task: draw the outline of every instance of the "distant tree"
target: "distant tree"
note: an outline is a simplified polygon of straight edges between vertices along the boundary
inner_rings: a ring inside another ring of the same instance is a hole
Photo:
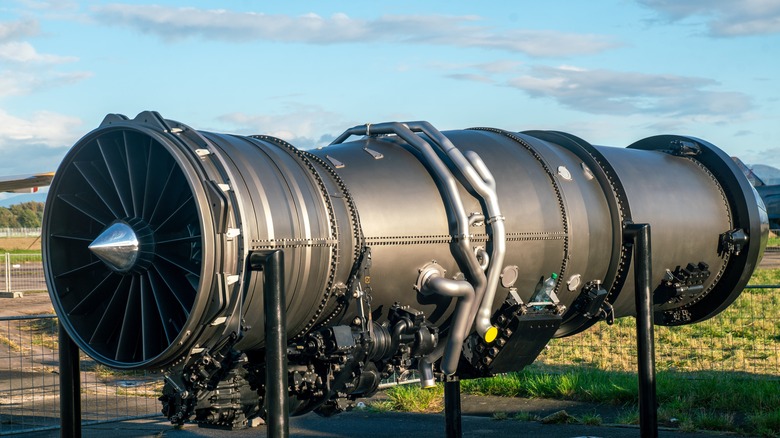
[[[16,219],[20,227],[27,228],[36,228],[41,226],[41,221],[33,210],[24,209],[17,214]]]
[[[9,209],[4,207],[0,207],[0,228],[15,228],[19,227],[18,223],[13,213]]]
[[[15,228],[23,227],[28,228],[36,228],[41,227],[44,203],[32,201],[13,205],[8,208],[0,207],[0,227]]]

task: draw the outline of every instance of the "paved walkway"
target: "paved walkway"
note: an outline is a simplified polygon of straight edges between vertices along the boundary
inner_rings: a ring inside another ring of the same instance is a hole
[[[328,418],[324,418],[311,414],[291,419],[290,437],[301,437],[351,438],[355,437],[382,438],[428,438],[445,437],[444,416],[439,414],[382,413],[353,411]],[[488,417],[464,416],[462,420],[463,437],[488,437],[495,438],[518,437],[571,438],[599,437],[604,438],[639,437],[640,433],[637,427],[569,425],[552,425],[514,420],[495,420]],[[95,425],[84,428],[83,433],[84,438],[164,437],[190,438],[199,437],[227,437],[232,438],[267,437],[265,426],[235,431],[202,428],[192,425],[177,429],[161,418]],[[660,438],[681,438],[722,437],[722,434],[686,433],[663,429],[658,432]],[[59,437],[59,431],[50,431],[15,435],[22,438]]]
[[[515,413],[526,412],[542,417],[565,410],[568,414],[578,417],[587,414],[599,414],[607,421],[611,421],[621,412],[618,407],[568,401],[464,395],[462,399],[462,429],[464,437],[486,437],[497,438],[520,437],[571,438],[599,437],[603,438],[622,437],[641,437],[638,426],[591,426],[579,424],[543,424],[538,421],[524,421],[513,419]],[[290,437],[363,438],[428,438],[445,437],[445,424],[443,414],[420,414],[389,412],[378,412],[358,409],[326,418],[313,414],[290,418]],[[256,437],[267,437],[266,426],[234,431],[204,428],[189,424],[179,428],[173,426],[161,416],[152,418],[84,426],[83,433],[84,438],[169,437],[185,438],[204,437],[226,437],[233,438]],[[659,438],[684,438],[723,437],[724,434],[702,432],[696,433],[685,433],[671,428],[659,427]],[[59,430],[13,435],[22,438],[59,437]],[[505,412],[507,419],[498,420],[493,417],[495,412]]]

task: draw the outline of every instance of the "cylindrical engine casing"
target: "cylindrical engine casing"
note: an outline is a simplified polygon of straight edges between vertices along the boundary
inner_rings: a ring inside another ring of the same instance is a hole
[[[338,324],[360,314],[356,304],[343,297],[364,248],[370,248],[371,309],[374,320],[381,323],[394,302],[413,307],[446,333],[456,302],[452,297],[422,295],[415,287],[421,269],[432,261],[446,269],[447,278],[463,278],[453,253],[457,238],[453,216],[442,196],[443,185],[428,168],[419,152],[396,136],[369,137],[304,153],[279,139],[199,132],[153,113],[143,113],[133,120],[114,115],[72,147],[55,176],[45,210],[43,242],[48,287],[57,313],[78,346],[101,363],[120,368],[164,369],[237,336],[237,351],[263,349],[262,278],[247,271],[247,258],[252,250],[281,249],[285,252],[288,335],[292,340],[318,327]],[[493,174],[506,230],[505,271],[492,305],[497,311],[512,289],[526,302],[541,279],[559,274],[555,292],[566,311],[558,336],[576,333],[596,321],[581,314],[575,303],[586,285],[599,280],[607,290],[616,317],[634,315],[630,243],[624,241],[622,228],[628,221],[652,225],[653,285],[660,285],[668,271],[703,262],[711,273],[696,294],[656,302],[657,323],[673,325],[694,322],[713,316],[736,298],[760,259],[768,230],[766,216],[746,180],[724,153],[704,141],[674,136],[649,138],[626,149],[593,146],[568,134],[538,131],[518,133],[487,129],[444,132],[458,149],[476,151]],[[122,223],[136,235],[141,256],[127,269],[109,264],[89,248],[113,223]],[[493,243],[490,223],[471,226],[471,245],[491,250]],[[459,186],[466,212],[482,213],[485,209],[480,197]],[[749,239],[736,249],[724,247],[732,230],[742,230]],[[695,145],[696,154],[675,147]],[[439,158],[451,164],[444,152]]]

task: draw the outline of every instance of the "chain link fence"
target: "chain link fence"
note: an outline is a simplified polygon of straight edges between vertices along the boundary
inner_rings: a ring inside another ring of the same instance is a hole
[[[6,253],[0,255],[0,291],[9,294],[16,292],[47,291],[43,270],[42,257],[40,253],[22,254],[12,254]]]
[[[41,228],[0,228],[0,238],[25,237],[37,237],[41,235]]]
[[[0,317],[0,436],[26,432],[58,429],[60,424],[59,395],[58,323],[55,315],[31,315],[33,316]],[[163,383],[161,377],[143,373],[112,370],[97,364],[86,356],[81,357],[81,402],[83,423],[88,424],[159,415],[160,411],[159,397]]]
[[[713,318],[696,324],[674,327],[655,326],[656,370],[667,371],[692,373],[707,372],[728,373],[734,377],[780,379],[780,290],[776,284],[769,288],[746,288],[737,300],[720,314]],[[616,372],[637,372],[636,320],[632,318],[620,318],[611,327],[602,321],[586,331],[570,337],[552,340],[538,359],[538,366],[552,370],[570,367],[587,367]]]

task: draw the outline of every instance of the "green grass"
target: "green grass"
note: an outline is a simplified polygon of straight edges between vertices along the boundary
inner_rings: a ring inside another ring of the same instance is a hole
[[[137,386],[129,387],[117,387],[115,393],[119,396],[141,397],[148,398],[159,398],[162,394],[164,382],[160,381],[153,381],[144,383]]]
[[[686,373],[665,371],[658,373],[656,379],[659,422],[663,424],[678,427],[683,430],[715,430],[780,436],[780,379],[751,378],[739,373]],[[571,400],[626,407],[619,416],[611,421],[624,424],[638,424],[639,418],[636,403],[638,399],[638,380],[636,374],[604,371],[590,368],[570,367],[568,371],[551,374],[537,367],[532,367],[524,371],[488,378],[461,381],[461,389],[465,394]],[[393,387],[387,391],[389,398],[379,409],[412,412],[440,412],[443,408],[442,402],[443,388],[440,384],[436,389],[422,389],[415,385]],[[513,417],[506,413],[498,413],[492,418],[496,420],[516,419],[526,421],[537,419],[532,413],[523,412]],[[584,424],[600,424],[604,420],[597,414],[582,415],[577,421]]]
[[[617,424],[623,424],[636,425],[640,423],[640,419],[639,414],[637,409],[626,409],[621,412],[615,420]]]
[[[529,412],[517,412],[512,418],[513,420],[520,421],[539,421],[540,417],[539,416]]]
[[[755,433],[765,436],[776,436],[780,435],[780,412],[780,408],[777,408],[772,411],[753,414],[748,416],[748,421],[753,425]]]
[[[461,385],[463,391],[470,394],[515,397],[564,399],[616,405],[632,404],[636,401],[638,392],[637,376],[633,373],[612,372],[589,368],[571,368],[567,372],[551,374],[535,366],[523,372],[472,380],[464,380]],[[743,375],[716,372],[692,374],[666,371],[656,375],[657,396],[659,401],[679,409],[694,409],[701,406],[719,410],[735,410],[745,413],[763,410],[780,406],[780,380],[775,379],[747,378]]]
[[[0,254],[4,254],[6,253],[14,255],[24,255],[41,256],[41,250],[24,249],[20,249],[16,248],[12,249],[7,249],[0,246]]]
[[[780,236],[770,236],[768,240],[767,245],[769,247],[775,247],[780,246]]]
[[[597,426],[601,425],[603,421],[602,422],[602,417],[598,414],[593,413],[595,414],[588,414],[582,415],[579,419],[580,422],[586,425]]]
[[[442,411],[443,407],[443,386],[440,384],[432,388],[423,389],[416,385],[406,385],[394,387],[387,391],[388,399],[373,403],[371,407],[375,410],[384,411],[419,412],[424,412],[429,413]]]
[[[504,412],[496,412],[492,415],[492,419],[496,421],[501,421],[510,419],[508,413]]]

